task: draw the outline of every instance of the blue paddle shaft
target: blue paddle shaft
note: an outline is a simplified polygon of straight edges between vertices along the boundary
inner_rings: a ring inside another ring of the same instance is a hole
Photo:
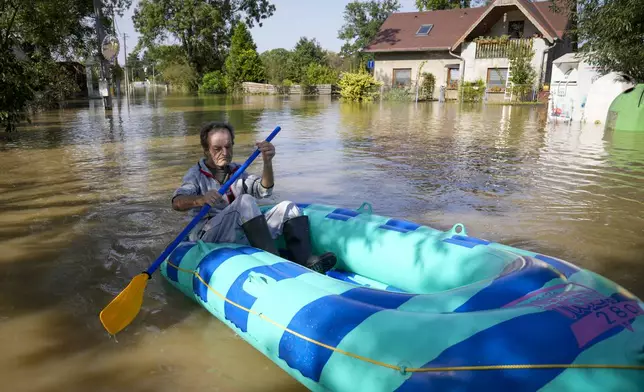
[[[203,217],[207,214],[211,207],[207,202],[200,211],[184,229],[164,251],[147,270],[146,273],[151,277],[152,275],[160,265],[181,242]],[[261,152],[257,148],[245,162],[231,177],[228,181],[221,186],[218,191],[222,196],[226,193],[228,189],[257,157]],[[281,129],[278,125],[266,139],[269,143],[278,134]]]

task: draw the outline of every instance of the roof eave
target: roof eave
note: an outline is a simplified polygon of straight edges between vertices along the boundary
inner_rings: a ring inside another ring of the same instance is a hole
[[[403,48],[381,49],[363,49],[362,52],[369,53],[375,53],[398,52],[415,52],[438,51],[447,51],[451,49],[448,45],[444,47],[421,47]]]

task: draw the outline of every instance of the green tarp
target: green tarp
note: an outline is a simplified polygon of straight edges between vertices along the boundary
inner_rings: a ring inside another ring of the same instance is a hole
[[[615,99],[610,106],[607,118],[607,128],[617,131],[639,131],[644,132],[644,84],[638,84],[633,88],[626,90]]]

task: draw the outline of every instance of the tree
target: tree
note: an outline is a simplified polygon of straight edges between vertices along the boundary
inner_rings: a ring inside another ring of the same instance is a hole
[[[536,73],[531,63],[535,53],[531,46],[516,46],[510,51],[509,56],[510,67],[512,71],[510,79],[511,82],[516,85],[532,85],[534,82],[536,77]]]
[[[26,111],[56,106],[71,93],[78,90],[73,81],[73,75],[60,63],[64,60],[76,60],[88,57],[98,52],[98,42],[94,34],[93,23],[94,10],[92,2],[87,0],[0,0],[0,124],[8,131],[14,131],[21,120],[28,119]],[[103,0],[103,13],[110,16],[113,12],[122,15],[122,10],[130,5],[131,0]]]
[[[191,66],[187,64],[177,63],[169,63],[163,69],[161,75],[156,75],[157,81],[158,83],[159,78],[171,85],[173,88],[184,91],[195,91],[198,87],[199,77]],[[148,68],[148,75],[150,75],[150,71]]]
[[[230,92],[236,92],[241,90],[241,84],[244,82],[260,82],[264,80],[264,72],[263,65],[256,50],[256,46],[249,31],[244,23],[239,22],[235,28],[232,38],[230,53],[226,60],[225,65],[227,83],[227,87]]]
[[[524,100],[530,97],[537,74],[531,63],[535,53],[531,46],[526,46],[520,45],[512,48],[509,54],[510,67],[512,70],[510,80],[513,84],[512,91],[515,100]]]
[[[416,0],[416,6],[419,11],[441,10],[459,8],[469,8],[471,0]]]
[[[131,81],[141,81],[145,79],[144,72],[144,66],[142,61],[139,56],[141,54],[137,52],[130,52],[127,57],[127,64],[129,75],[132,78]]]
[[[285,49],[279,48],[266,51],[261,54],[260,58],[264,67],[267,81],[272,84],[277,85],[281,85],[284,80],[292,80],[294,76],[289,67],[291,64],[291,59],[292,53]]]
[[[339,54],[332,51],[327,50],[325,54],[326,59],[329,66],[337,72],[342,72],[350,70],[350,60],[346,56],[342,56]]]
[[[141,0],[135,11],[133,19],[136,30],[141,34],[142,46],[155,46],[169,38],[178,40],[191,66],[201,75],[209,71],[221,69],[223,65],[231,42],[232,28],[242,21],[251,29],[256,22],[261,27],[262,20],[272,16],[276,8],[266,0],[205,0],[197,1],[175,0]]]
[[[353,1],[345,6],[344,17],[345,23],[338,33],[338,38],[346,42],[341,49],[341,55],[349,57],[354,57],[362,62],[373,55],[360,53],[360,51],[374,39],[383,23],[388,18],[390,14],[400,9],[400,3],[396,0],[372,0],[363,2],[359,1]]]
[[[616,72],[624,74],[639,83],[644,83],[644,50],[642,49],[644,40],[644,3],[640,0],[558,0],[553,2],[554,11],[567,12],[569,18],[574,19],[574,11],[577,11],[577,29],[574,23],[570,23],[573,27],[567,31],[573,39],[577,36],[579,42],[584,44],[579,48],[582,57],[592,64],[600,68],[602,72]]]
[[[306,69],[302,82],[303,85],[307,86],[311,86],[321,84],[333,84],[337,82],[338,78],[338,73],[334,70],[328,66],[315,63],[310,63]]]
[[[315,63],[323,65],[327,64],[325,52],[315,38],[309,40],[307,37],[301,37],[295,47],[291,57],[290,67],[294,78],[297,82],[301,82],[304,78],[306,73],[306,69],[311,63]]]

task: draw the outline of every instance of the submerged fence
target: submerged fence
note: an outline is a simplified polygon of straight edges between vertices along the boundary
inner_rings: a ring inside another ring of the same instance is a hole
[[[331,95],[333,90],[331,84],[312,85],[308,86],[296,85],[282,85],[282,86],[270,84],[248,82],[244,82],[242,85],[243,91],[248,94],[275,95],[275,94],[284,95]]]

